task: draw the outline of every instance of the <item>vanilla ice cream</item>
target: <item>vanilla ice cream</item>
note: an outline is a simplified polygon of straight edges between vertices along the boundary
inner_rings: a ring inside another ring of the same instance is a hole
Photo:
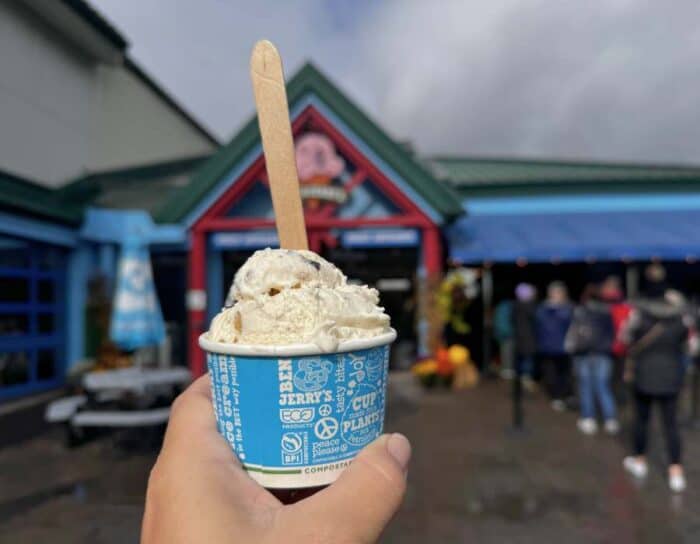
[[[377,290],[364,285],[347,284],[347,279],[338,268],[313,252],[302,250],[268,249],[254,253],[239,270],[235,276],[229,297],[233,304],[225,308],[213,319],[208,336],[209,340],[225,343],[279,345],[314,343],[324,352],[333,352],[341,341],[378,336],[390,330],[390,318],[379,305],[379,296]]]

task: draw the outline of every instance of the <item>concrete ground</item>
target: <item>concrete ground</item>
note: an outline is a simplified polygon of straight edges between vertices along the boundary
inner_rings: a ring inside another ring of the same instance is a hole
[[[682,496],[674,496],[667,491],[663,470],[664,456],[660,435],[653,433],[652,472],[647,482],[639,486],[623,473],[620,462],[626,450],[626,435],[583,437],[575,431],[575,414],[552,412],[539,394],[526,401],[527,433],[515,436],[508,432],[510,412],[508,389],[502,382],[484,382],[478,389],[465,392],[424,392],[406,375],[394,374],[391,385],[387,430],[407,433],[415,447],[406,501],[383,537],[383,542],[408,544],[422,542],[529,543],[675,543],[700,541],[700,431],[684,432],[690,489]],[[126,433],[105,435],[71,451],[63,446],[61,433],[57,429],[0,449],[0,543],[137,543],[147,475],[157,453],[158,435]]]

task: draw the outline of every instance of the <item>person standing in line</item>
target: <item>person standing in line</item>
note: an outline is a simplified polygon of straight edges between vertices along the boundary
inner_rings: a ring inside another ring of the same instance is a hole
[[[562,411],[566,409],[565,399],[568,393],[571,373],[570,358],[564,347],[565,338],[572,320],[573,308],[569,301],[567,289],[564,283],[556,281],[548,285],[547,296],[537,309],[535,316],[538,351],[542,358],[544,375],[551,401],[552,408],[557,411]]]
[[[619,402],[625,402],[627,399],[627,393],[626,388],[623,382],[623,378],[627,348],[626,344],[622,341],[621,332],[630,315],[632,308],[630,304],[626,302],[619,278],[615,276],[608,276],[601,286],[601,296],[602,300],[610,305],[611,315],[615,334],[615,338],[612,348],[613,361],[612,386],[615,396]]]
[[[535,357],[537,346],[535,326],[536,298],[537,294],[536,289],[533,285],[526,283],[519,283],[515,291],[516,300],[513,306],[513,323],[516,358],[516,376],[520,376],[524,388],[531,392],[535,390],[536,386],[533,378],[534,372]]]
[[[647,279],[656,278],[649,285],[646,296],[634,304],[634,308],[623,334],[629,342],[628,352],[633,365],[632,372],[635,396],[636,418],[634,429],[633,455],[624,458],[623,463],[625,469],[637,478],[644,479],[649,471],[646,456],[649,421],[652,405],[658,405],[661,411],[669,459],[668,480],[670,490],[681,493],[687,486],[681,458],[682,448],[677,418],[678,398],[682,387],[684,375],[684,350],[687,346],[691,318],[685,314],[686,305],[682,295],[676,291],[665,289],[663,269],[658,265],[652,265],[647,271]]]
[[[497,342],[499,347],[500,363],[500,377],[507,380],[514,378],[514,369],[515,347],[513,318],[512,314],[513,308],[513,300],[503,300],[495,307],[493,322],[493,329],[494,337]]]
[[[596,399],[600,407],[604,422],[604,427],[607,433],[614,434],[619,431],[619,424],[617,420],[615,401],[610,388],[612,365],[611,351],[614,338],[614,329],[609,306],[600,300],[598,287],[590,285],[585,289],[581,299],[581,304],[575,309],[565,342],[566,351],[573,355],[575,369],[578,381],[580,402],[580,416],[577,425],[581,432],[588,435],[595,434],[599,428],[596,419]]]

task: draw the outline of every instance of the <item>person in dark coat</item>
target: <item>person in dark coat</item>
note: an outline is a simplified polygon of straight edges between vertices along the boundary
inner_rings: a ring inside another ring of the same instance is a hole
[[[516,375],[520,375],[525,389],[532,390],[536,387],[533,378],[534,370],[534,359],[537,349],[537,341],[535,327],[536,299],[537,293],[533,285],[525,283],[519,283],[515,291],[516,298],[512,311],[516,359]]]
[[[643,478],[649,473],[646,458],[649,421],[653,404],[658,405],[661,411],[669,458],[668,479],[670,488],[675,492],[684,491],[686,484],[681,458],[681,441],[677,419],[678,398],[682,387],[685,369],[684,353],[687,346],[690,321],[682,295],[676,291],[661,288],[653,283],[646,297],[636,302],[624,332],[628,343],[628,352],[633,365],[632,370],[635,395],[636,419],[634,430],[634,455],[624,458],[624,467],[635,476]],[[660,277],[661,271],[647,270],[647,276]]]
[[[513,379],[515,372],[515,353],[514,326],[512,313],[513,309],[513,300],[503,300],[495,308],[493,320],[493,335],[499,346],[500,364],[500,376],[504,379]]]
[[[573,355],[579,389],[580,417],[576,425],[583,434],[595,434],[598,427],[595,415],[595,405],[597,400],[604,420],[606,433],[615,434],[620,430],[616,414],[617,410],[610,386],[612,371],[612,347],[614,339],[614,328],[609,306],[602,301],[597,286],[589,285],[584,291],[580,305],[576,307],[565,342],[566,350]]]
[[[538,307],[535,316],[538,351],[541,357],[545,379],[551,400],[552,408],[558,411],[565,410],[564,399],[568,393],[570,378],[570,358],[564,347],[566,335],[572,319],[573,308],[568,299],[567,287],[561,282],[555,281],[548,286],[547,297]]]

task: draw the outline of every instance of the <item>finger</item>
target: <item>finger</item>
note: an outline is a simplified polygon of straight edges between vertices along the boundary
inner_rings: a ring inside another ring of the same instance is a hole
[[[296,514],[330,524],[325,529],[347,536],[347,541],[368,542],[375,542],[399,506],[405,493],[407,468],[411,453],[411,445],[402,434],[384,435],[361,451],[357,457],[334,484],[308,499],[290,507],[290,514]]]
[[[194,382],[182,393],[176,398],[172,406],[167,430],[164,441],[164,450],[177,443],[179,448],[193,450],[193,453],[210,450],[199,447],[202,441],[209,445],[214,445],[215,451],[228,447],[224,439],[218,433],[211,399],[210,380],[209,375],[205,374]]]

